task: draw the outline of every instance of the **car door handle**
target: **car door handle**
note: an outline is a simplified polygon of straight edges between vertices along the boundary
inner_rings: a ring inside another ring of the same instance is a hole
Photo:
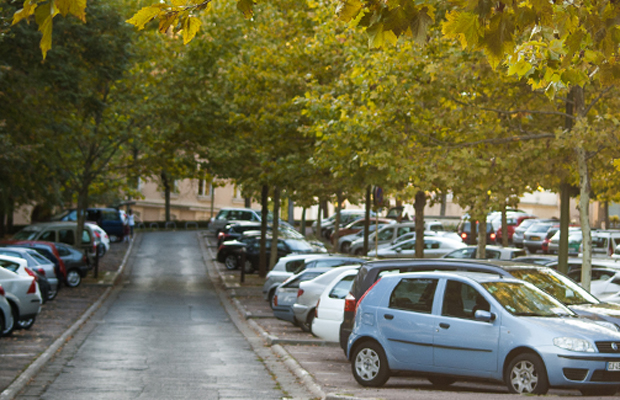
[[[450,324],[445,323],[441,323],[439,324],[440,328],[447,329],[449,329],[450,325]]]
[[[392,320],[394,317],[394,315],[390,314],[384,314],[384,318],[390,320]]]

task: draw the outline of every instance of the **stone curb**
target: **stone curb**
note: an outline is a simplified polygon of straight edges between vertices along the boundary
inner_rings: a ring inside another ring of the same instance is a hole
[[[112,291],[113,287],[108,287],[105,291],[95,303],[85,311],[83,315],[57,339],[22,372],[0,395],[0,400],[12,400],[29,382],[52,358],[55,354],[95,312],[104,302],[109,296]],[[129,246],[118,270],[117,277],[121,275],[133,246],[133,240]]]

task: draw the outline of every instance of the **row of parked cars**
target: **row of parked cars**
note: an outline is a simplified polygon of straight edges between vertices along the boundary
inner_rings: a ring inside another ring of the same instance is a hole
[[[0,241],[0,332],[2,336],[10,336],[15,329],[28,329],[32,327],[44,303],[55,299],[62,286],[77,287],[96,261],[109,249],[109,238],[106,232],[95,224],[86,223],[80,236],[77,232],[77,222],[50,222],[30,225],[17,233],[9,240]]]
[[[489,245],[486,249],[487,260],[475,259],[477,249],[450,235],[448,239],[461,245],[440,258],[406,259],[401,247],[401,258],[374,259],[354,254],[308,253],[283,255],[266,277],[263,292],[276,317],[290,322],[324,340],[339,343],[351,363],[352,375],[363,386],[382,386],[392,375],[409,374],[425,376],[435,385],[446,386],[460,379],[484,379],[504,382],[512,393],[543,394],[551,387],[576,388],[586,395],[613,395],[620,389],[620,306],[611,297],[601,300],[577,284],[580,277],[580,258],[569,258],[569,277],[557,272],[557,257],[542,255],[526,255],[524,249]],[[593,263],[592,290],[599,294],[598,286],[620,293],[620,264],[607,260],[607,265]],[[442,237],[443,232],[426,229],[425,239]],[[381,229],[403,227],[402,223],[386,221]],[[381,256],[376,250],[371,256]]]

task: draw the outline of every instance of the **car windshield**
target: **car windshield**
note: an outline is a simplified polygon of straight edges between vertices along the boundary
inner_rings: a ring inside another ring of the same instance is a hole
[[[518,270],[511,270],[510,274],[515,277],[530,283],[554,297],[565,305],[592,304],[597,304],[601,302],[580,286],[567,277],[551,269],[546,270],[536,269],[520,269]]]
[[[574,315],[574,313],[552,297],[530,285],[526,283],[516,282],[497,281],[481,283],[482,285],[507,311],[516,316],[531,316],[554,317],[560,315]]]
[[[289,247],[291,251],[296,252],[302,252],[309,251],[313,250],[312,246],[307,242],[302,240],[287,240],[286,243]]]
[[[19,240],[34,240],[39,232],[37,230],[23,229],[15,234],[12,239]]]

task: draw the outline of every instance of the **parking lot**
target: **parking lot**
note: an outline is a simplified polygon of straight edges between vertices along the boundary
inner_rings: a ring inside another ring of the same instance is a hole
[[[204,237],[213,266],[221,277],[228,295],[239,311],[254,330],[263,336],[267,345],[278,346],[285,350],[298,364],[302,372],[309,374],[327,398],[366,398],[389,399],[445,399],[448,391],[452,397],[460,399],[478,399],[485,398],[492,399],[516,396],[508,393],[505,385],[491,382],[459,381],[447,388],[438,389],[432,386],[427,379],[412,377],[392,377],[383,388],[365,388],[357,384],[351,373],[351,367],[342,350],[337,344],[326,343],[288,322],[276,319],[267,301],[263,299],[262,288],[263,279],[254,274],[245,275],[245,283],[240,283],[240,272],[227,270],[224,265],[215,261],[215,242],[212,236],[205,233]],[[549,391],[548,396],[590,398],[581,395],[579,391],[554,389]]]

